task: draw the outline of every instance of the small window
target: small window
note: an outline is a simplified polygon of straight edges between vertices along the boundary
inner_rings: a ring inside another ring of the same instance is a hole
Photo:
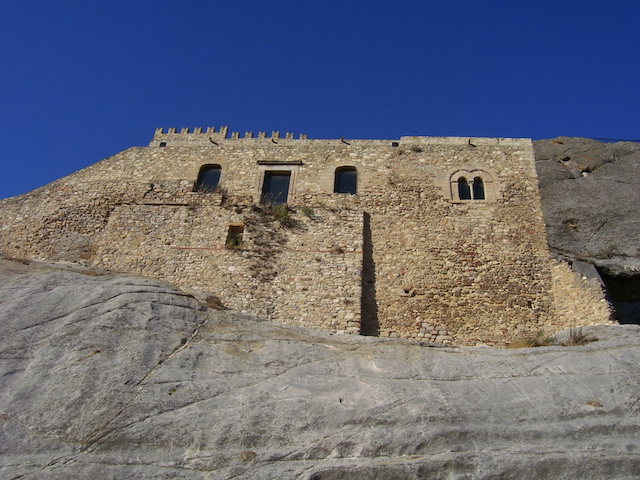
[[[215,192],[219,184],[221,175],[221,166],[216,164],[214,165],[205,165],[201,167],[195,187],[194,191],[209,193]]]
[[[357,171],[355,167],[348,166],[346,167],[338,167],[335,172],[334,193],[357,194]]]
[[[466,178],[462,177],[458,179],[458,189],[459,199],[462,200],[470,200],[471,198],[471,190],[468,182]]]
[[[225,244],[225,247],[229,249],[240,249],[242,245],[243,240],[243,236],[244,224],[231,224],[228,229],[228,233]]]
[[[472,186],[473,194],[473,199],[476,200],[484,200],[485,196],[484,183],[481,177],[475,177],[473,181],[473,188]]]
[[[476,169],[474,170],[458,170],[451,174],[449,181],[450,188],[449,192],[451,199],[454,203],[460,202],[477,201],[480,203],[491,202],[495,202],[495,184],[490,173],[483,170]]]
[[[270,205],[287,204],[288,199],[291,171],[266,171],[265,173],[263,186],[262,188],[261,203],[265,205]]]
[[[166,147],[167,143],[165,142],[160,142],[159,145],[161,147]]]

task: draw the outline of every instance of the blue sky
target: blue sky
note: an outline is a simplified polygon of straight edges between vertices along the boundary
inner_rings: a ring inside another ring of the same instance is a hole
[[[0,66],[0,131],[2,136],[0,198],[23,193],[129,147],[148,144],[156,127],[228,126],[237,131],[277,130],[307,133],[312,138],[397,138],[404,135],[490,136],[547,138],[561,135],[640,139],[640,1],[535,1],[321,1],[109,1],[5,1],[0,22]]]

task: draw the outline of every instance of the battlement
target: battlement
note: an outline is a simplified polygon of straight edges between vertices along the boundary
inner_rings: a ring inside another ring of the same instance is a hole
[[[256,134],[252,131],[246,131],[243,135],[239,132],[229,132],[229,126],[222,126],[218,128],[212,127],[157,128],[149,146],[154,147],[179,146],[216,145],[224,141],[247,141],[251,143],[258,141],[267,141],[271,143],[305,140],[309,140],[307,134],[299,134],[297,139],[293,132],[287,132],[283,135],[278,131],[273,131],[269,134],[265,131],[260,131]],[[417,136],[403,136],[398,139],[390,140],[362,140],[341,138],[337,139],[317,139],[313,142],[341,142],[349,145],[365,143],[370,144],[388,144],[395,147],[420,144],[425,145],[468,145],[469,147],[488,146],[531,147],[530,139],[524,138],[457,137]]]
[[[232,132],[229,137],[229,126],[222,126],[217,129],[214,127],[197,127],[193,128],[185,127],[180,129],[173,127],[168,128],[160,127],[155,130],[154,136],[149,146],[163,147],[168,146],[193,146],[197,144],[207,145],[216,144],[221,141],[247,139],[276,141],[281,140],[295,140],[294,133],[287,132],[282,137],[279,131],[272,131],[269,137],[265,131],[260,131],[256,137],[253,131],[246,131],[243,136],[238,132]],[[300,134],[297,140],[307,140],[307,134]]]
[[[222,126],[217,129],[213,127],[180,128],[180,129],[173,127],[166,129],[161,127],[156,129],[154,136],[149,146],[184,145],[191,145],[199,143],[207,143],[220,141],[226,139],[228,134],[228,126]]]

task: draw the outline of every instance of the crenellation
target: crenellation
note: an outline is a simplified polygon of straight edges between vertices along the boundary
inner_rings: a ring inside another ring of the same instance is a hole
[[[341,333],[402,337],[443,344],[503,344],[517,337],[572,326],[609,322],[609,311],[601,290],[550,259],[530,140],[411,136],[393,140],[309,139],[301,136],[246,132],[244,137],[225,128],[157,128],[149,146],[129,149],[26,195],[0,202],[0,243],[4,255],[51,260],[82,261],[103,268],[164,278],[186,287],[195,287],[218,295],[229,307],[261,315],[269,319]],[[285,179],[289,191],[279,200],[287,203],[277,208],[263,200],[269,178]],[[199,178],[204,165],[213,173],[208,181]],[[578,317],[572,314],[575,302],[585,305]]]
[[[197,144],[210,145],[220,141],[226,139],[228,134],[228,127],[224,126],[218,129],[211,127],[206,128],[200,127],[190,128],[192,127],[181,127],[183,128],[170,127],[166,129],[162,127],[155,129],[154,137],[148,146],[164,147],[171,146],[188,146]]]

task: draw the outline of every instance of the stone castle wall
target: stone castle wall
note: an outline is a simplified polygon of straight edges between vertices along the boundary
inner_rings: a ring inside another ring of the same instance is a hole
[[[547,327],[548,331],[552,331],[569,326],[580,325],[591,325],[607,323],[613,324],[618,323],[613,319],[611,305],[605,300],[603,286],[601,282],[593,278],[589,278],[574,270],[566,263],[558,260],[551,260],[555,311]]]
[[[6,255],[51,260],[81,260],[105,268],[159,277],[219,295],[227,306],[284,322],[348,333],[362,333],[404,337],[444,343],[497,344],[544,329],[607,321],[597,308],[571,319],[566,302],[559,308],[553,292],[575,282],[551,268],[530,140],[406,137],[396,140],[313,140],[288,134],[230,135],[225,128],[189,131],[157,131],[149,147],[134,147],[28,194],[0,202],[2,252]],[[271,209],[259,205],[265,171],[288,170],[291,175],[288,203],[291,208],[285,227]],[[332,193],[336,167],[356,167],[358,174],[357,195]],[[221,165],[221,178],[217,192],[193,192],[200,167],[209,164]],[[461,176],[483,178],[486,200],[459,200],[456,181]],[[225,243],[230,227],[242,229],[242,244],[229,249]],[[595,290],[586,294],[598,301]]]

